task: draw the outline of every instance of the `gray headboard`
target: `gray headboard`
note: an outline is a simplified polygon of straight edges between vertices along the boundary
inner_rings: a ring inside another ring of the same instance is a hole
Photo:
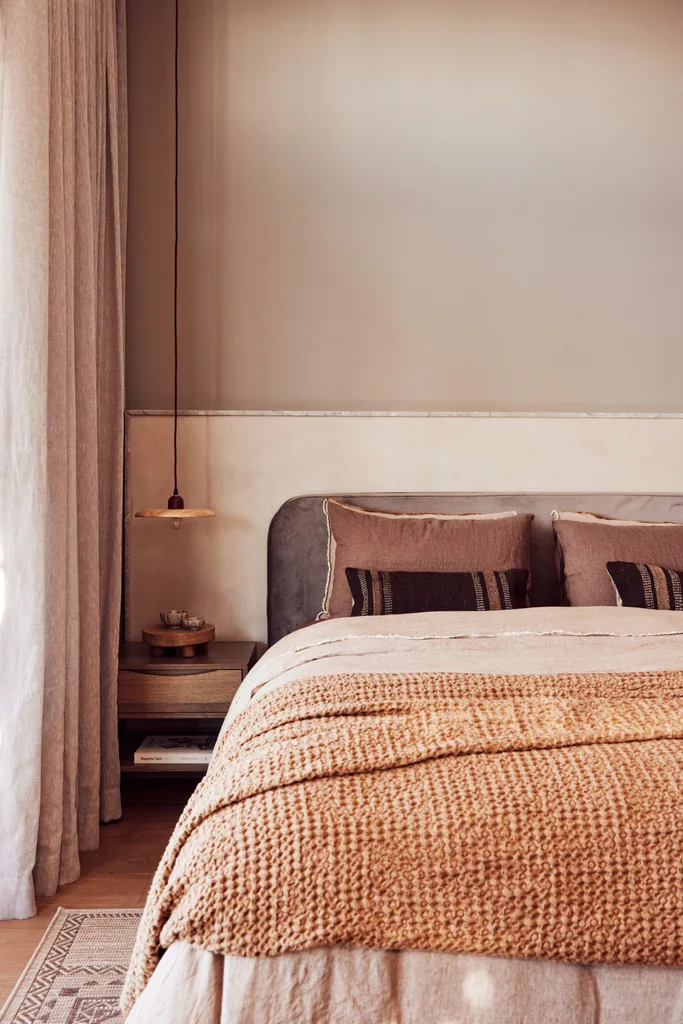
[[[558,581],[556,577],[551,513],[553,509],[588,511],[624,519],[683,522],[683,495],[591,494],[443,494],[337,494],[341,499],[365,508],[389,511],[458,513],[512,510],[534,513],[535,517],[532,527],[532,573],[531,602],[535,605],[550,605],[559,603]],[[302,625],[313,620],[321,609],[327,574],[327,526],[323,508],[324,495],[293,498],[281,507],[271,522],[268,544],[268,624],[270,644]]]

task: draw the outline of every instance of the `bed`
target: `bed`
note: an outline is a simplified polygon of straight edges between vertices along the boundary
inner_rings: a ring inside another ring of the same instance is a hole
[[[683,499],[677,496],[599,495],[346,495],[361,507],[408,511],[533,511],[531,607],[509,611],[438,612],[309,623],[319,610],[327,572],[327,528],[320,495],[293,500],[274,517],[269,540],[269,650],[244,681],[232,705],[203,794],[182,819],[158,874],[127,984],[125,1003],[130,1023],[288,1024],[448,1024],[455,1021],[679,1024],[683,1019],[683,861],[680,787],[683,753],[683,616],[678,611],[560,607],[550,523],[551,509],[561,507],[652,521],[683,521]],[[378,816],[374,804],[401,803],[400,819]],[[574,875],[574,904],[562,890],[562,880]],[[453,840],[444,854],[443,829]],[[461,715],[454,731],[452,708]]]

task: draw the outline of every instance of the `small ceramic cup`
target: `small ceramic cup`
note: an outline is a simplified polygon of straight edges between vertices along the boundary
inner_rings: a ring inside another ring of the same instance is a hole
[[[191,630],[200,630],[204,625],[206,620],[204,618],[183,614],[182,623],[185,628]]]
[[[173,609],[160,612],[160,617],[162,624],[168,628],[180,628],[183,622],[183,618],[188,613],[184,610]]]

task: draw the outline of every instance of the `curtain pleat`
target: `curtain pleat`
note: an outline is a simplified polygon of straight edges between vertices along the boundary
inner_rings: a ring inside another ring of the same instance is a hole
[[[102,198],[101,218],[101,283],[100,332],[109,329],[113,343],[100,349],[98,363],[99,399],[98,404],[99,509],[100,535],[99,564],[100,594],[100,704],[103,725],[101,735],[100,821],[110,821],[121,817],[120,776],[118,741],[118,658],[122,579],[121,544],[123,517],[124,442],[122,410],[125,402],[125,256],[127,244],[127,179],[128,157],[126,46],[126,3],[122,1],[103,5],[103,38],[107,56],[106,71],[107,116],[104,124],[103,141],[106,159],[99,163],[107,187],[97,190]],[[115,419],[120,429],[112,435],[110,424]]]
[[[41,113],[47,132],[49,160],[48,260],[46,270],[47,355],[42,369],[47,415],[42,437],[38,431],[33,441],[44,452],[44,552],[42,720],[31,725],[40,733],[40,758],[33,766],[35,796],[39,803],[33,874],[36,895],[46,896],[80,876],[79,851],[98,847],[100,822],[120,817],[116,695],[117,657],[121,591],[124,371],[124,310],[126,183],[125,1],[116,0],[32,0],[34,11],[40,6],[47,27],[49,76]]]

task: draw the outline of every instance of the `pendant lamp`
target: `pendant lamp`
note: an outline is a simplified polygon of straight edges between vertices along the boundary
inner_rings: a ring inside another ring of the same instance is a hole
[[[175,166],[174,189],[175,206],[174,210],[175,222],[174,263],[174,421],[173,444],[174,484],[173,495],[168,499],[167,508],[144,509],[136,512],[135,517],[150,518],[171,519],[174,527],[179,529],[183,519],[215,517],[215,512],[205,508],[185,508],[184,501],[178,491],[178,447],[177,443],[178,425],[178,168],[179,162],[178,99],[179,15],[179,0],[175,0],[175,58],[174,73],[175,95]]]

